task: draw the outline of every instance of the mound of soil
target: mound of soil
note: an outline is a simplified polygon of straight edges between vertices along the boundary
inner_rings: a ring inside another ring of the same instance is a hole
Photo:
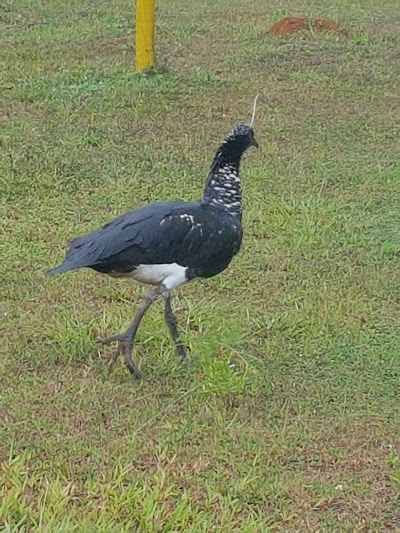
[[[337,33],[335,34],[347,35],[348,32],[335,21],[331,19],[309,19],[305,17],[285,17],[273,25],[270,30],[270,33],[277,36],[281,36],[290,35],[297,32],[311,30],[316,32]]]

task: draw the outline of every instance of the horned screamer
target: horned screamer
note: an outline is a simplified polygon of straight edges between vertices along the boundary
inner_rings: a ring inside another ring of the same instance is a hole
[[[165,320],[174,341],[180,360],[186,359],[186,352],[178,333],[177,324],[171,305],[171,291],[176,287],[196,278],[210,278],[224,271],[240,249],[243,235],[242,222],[242,190],[239,172],[242,155],[250,146],[257,146],[254,131],[254,121],[257,97],[254,101],[250,125],[239,124],[234,127],[219,147],[212,162],[202,199],[195,203],[181,201],[154,203],[126,213],[93,232],[72,240],[63,263],[46,273],[52,275],[86,267],[114,277],[128,277],[156,287],[141,301],[130,327],[123,333],[98,340],[104,345],[115,341],[119,343],[117,354],[124,354],[128,368],[135,377],[142,378],[143,374],[134,363],[132,357],[135,337],[144,314],[158,297],[163,296],[165,304]]]

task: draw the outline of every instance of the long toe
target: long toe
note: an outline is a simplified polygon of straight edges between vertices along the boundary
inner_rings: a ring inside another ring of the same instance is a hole
[[[110,362],[110,371],[112,370],[119,356],[121,356],[124,352],[124,344],[121,343],[120,342],[114,352],[114,353]]]
[[[132,359],[131,350],[128,346],[125,350],[125,361],[129,371],[137,380],[145,379],[145,376],[141,371],[134,363]]]
[[[120,335],[115,335],[103,338],[97,339],[96,338],[96,343],[103,344],[101,345],[106,345],[110,344],[114,342],[119,342],[125,344],[128,340],[126,336],[122,334],[118,334]]]

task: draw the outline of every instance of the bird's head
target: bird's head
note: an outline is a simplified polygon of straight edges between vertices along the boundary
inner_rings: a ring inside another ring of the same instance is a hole
[[[258,95],[257,95],[254,101],[251,120],[249,124],[240,123],[235,126],[224,140],[222,147],[224,151],[234,153],[240,156],[249,148],[253,146],[258,148],[258,144],[255,138],[254,123],[255,114]]]
[[[224,140],[224,144],[228,145],[233,148],[236,148],[238,151],[243,152],[252,146],[258,147],[258,144],[255,138],[254,128],[249,125],[240,123],[235,126]]]

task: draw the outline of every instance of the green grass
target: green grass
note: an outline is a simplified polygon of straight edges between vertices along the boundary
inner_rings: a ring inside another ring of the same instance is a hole
[[[400,462],[400,306],[400,173],[398,163],[399,85],[397,0],[268,2],[158,2],[157,52],[159,65],[151,75],[134,75],[134,13],[128,0],[98,3],[87,0],[31,2],[1,1],[0,148],[1,223],[0,346],[0,529],[5,532],[236,531],[398,531],[399,524]],[[255,128],[261,150],[248,153],[243,164],[245,242],[229,270],[212,280],[191,284],[177,291],[174,302],[185,342],[190,348],[190,362],[180,367],[164,324],[161,304],[153,306],[140,329],[135,359],[150,381],[135,383],[121,362],[110,372],[111,349],[97,350],[94,338],[121,330],[130,321],[143,290],[137,285],[84,272],[48,279],[42,273],[61,260],[69,238],[91,230],[125,210],[156,200],[199,198],[213,153],[221,139],[237,121],[247,120],[255,93],[261,94]],[[267,29],[286,14],[335,18],[350,31],[349,38],[302,34],[282,39],[269,37]]]

